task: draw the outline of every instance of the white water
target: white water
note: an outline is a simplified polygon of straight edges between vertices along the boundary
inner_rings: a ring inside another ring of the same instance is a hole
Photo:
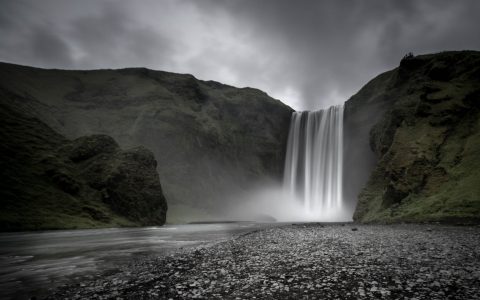
[[[305,219],[320,221],[344,221],[342,205],[343,147],[343,104],[323,110],[315,111],[294,112],[292,116],[286,156],[284,176],[284,190],[289,200],[302,205]]]

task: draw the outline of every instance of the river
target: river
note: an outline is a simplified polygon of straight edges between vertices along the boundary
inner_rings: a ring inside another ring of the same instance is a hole
[[[134,259],[140,259],[152,256],[164,255],[190,247],[204,245],[218,242],[259,229],[276,225],[258,223],[243,222],[235,223],[168,225],[160,227],[122,228],[78,230],[61,230],[36,232],[0,233],[0,299],[28,299],[32,296],[43,296],[56,287],[67,283],[71,284],[86,278],[91,278],[105,273],[118,271],[118,267],[126,264]]]

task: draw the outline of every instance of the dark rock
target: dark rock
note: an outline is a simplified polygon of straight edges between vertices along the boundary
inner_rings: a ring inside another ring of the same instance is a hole
[[[82,137],[74,140],[68,147],[69,157],[72,161],[77,162],[83,161],[93,157],[99,154],[107,154],[112,153],[118,150],[119,146],[112,137],[105,135],[92,135],[90,136]]]
[[[171,73],[138,68],[115,70],[76,71],[47,70],[0,63],[0,88],[17,96],[5,95],[5,100],[32,112],[40,120],[70,139],[97,134],[106,134],[114,139],[123,148],[142,145],[151,150],[154,154],[164,191],[169,200],[169,205],[177,205],[182,207],[171,211],[176,212],[201,210],[205,213],[217,212],[222,205],[236,204],[231,194],[240,194],[263,183],[280,182],[283,175],[283,167],[292,109],[261,91],[251,88],[237,88],[216,82],[198,80],[192,75]],[[71,155],[73,161],[84,161],[100,153],[107,155],[117,148],[113,139],[105,138],[90,145],[84,138]],[[197,220],[194,215],[177,216],[171,214],[172,219],[185,222]]]
[[[109,216],[100,210],[97,209],[93,207],[88,206],[84,206],[83,208],[82,206],[82,210],[90,215],[92,219],[102,222],[108,222],[111,220],[110,216]]]
[[[152,153],[144,147],[139,147],[125,151],[119,151],[108,160],[99,162],[103,165],[103,172],[99,173],[94,172],[90,173],[90,166],[94,170],[98,170],[98,165],[94,164],[87,166],[84,175],[89,180],[95,180],[95,184],[100,188],[104,195],[103,200],[114,210],[131,221],[138,222],[143,225],[161,225],[165,223],[167,206],[163,195],[158,176],[156,172],[156,162]]]
[[[70,158],[74,157],[81,170],[81,174],[85,181],[93,188],[101,192],[103,201],[108,204],[111,209],[131,221],[146,225],[161,225],[165,223],[167,206],[156,170],[157,164],[152,152],[144,147],[138,147],[122,151],[112,138],[104,135],[95,135],[80,138],[73,141],[71,146],[66,148]]]
[[[443,62],[434,63],[430,69],[429,69],[427,74],[431,79],[441,81],[447,81],[451,79],[453,74],[454,74],[453,69],[454,71],[453,66],[450,65],[445,62],[441,61]]]
[[[79,182],[76,181],[71,175],[60,169],[47,169],[45,173],[52,181],[55,185],[56,185],[62,190],[69,194],[73,195],[77,195],[79,192],[81,187],[80,186]]]
[[[0,198],[2,202],[2,213],[0,217],[0,231],[91,227],[108,226],[164,225],[167,207],[156,169],[157,164],[152,152],[141,146],[123,151],[111,137],[104,135],[97,135],[82,137],[71,142],[55,132],[35,117],[8,102],[4,97],[0,103],[0,123],[2,130],[0,137],[0,153],[3,161],[0,182]],[[5,96],[0,89],[0,98]]]
[[[398,68],[379,76],[370,82],[346,103],[346,137],[353,136],[356,143],[365,149],[367,146],[356,141],[369,130],[370,145],[376,156],[370,165],[361,169],[372,170],[368,182],[358,196],[358,203],[353,220],[367,222],[411,222],[434,221],[471,220],[480,214],[480,193],[474,182],[478,182],[480,175],[480,158],[477,154],[480,149],[480,139],[478,123],[480,112],[478,79],[470,74],[480,68],[480,53],[473,51],[460,51],[410,57],[403,60]],[[368,158],[364,151],[350,144],[344,157],[357,157],[357,161],[352,161],[351,165],[357,164],[359,153]],[[347,178],[349,182],[359,181],[355,178]],[[371,118],[367,118],[370,111],[374,112]]]
[[[403,199],[409,195],[409,191],[402,190],[401,188],[396,187],[394,183],[390,182],[387,186],[383,194],[382,201],[382,208],[386,208],[390,207],[395,204],[399,204]]]

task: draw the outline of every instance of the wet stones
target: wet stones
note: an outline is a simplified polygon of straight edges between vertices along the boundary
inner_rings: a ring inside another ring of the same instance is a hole
[[[480,227],[454,227],[430,225],[402,225],[382,226],[359,225],[355,227],[335,225],[313,226],[289,226],[266,229],[223,242],[195,249],[186,250],[173,255],[139,261],[124,267],[125,271],[84,283],[83,287],[75,286],[65,287],[49,298],[85,298],[108,299],[116,297],[131,299],[201,299],[379,299],[442,299],[446,298],[473,299],[480,297]]]

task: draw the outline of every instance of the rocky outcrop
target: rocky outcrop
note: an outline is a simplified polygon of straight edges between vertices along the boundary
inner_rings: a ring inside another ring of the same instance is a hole
[[[106,134],[112,137],[123,147],[142,145],[152,150],[158,163],[157,168],[165,195],[169,204],[169,221],[193,221],[204,215],[207,220],[211,214],[218,213],[222,216],[222,209],[237,201],[242,193],[247,192],[261,184],[277,183],[281,180],[290,118],[292,109],[261,91],[250,88],[236,88],[216,82],[199,80],[192,76],[137,68],[133,69],[82,71],[47,70],[0,63],[0,88],[15,96],[10,98],[20,110],[29,111],[56,131],[70,139],[92,134]]]
[[[2,91],[0,95],[3,100],[0,104],[0,124],[2,128],[0,136],[0,154],[2,158],[0,169],[0,197],[1,201],[0,224],[0,231],[70,228],[85,228],[115,226],[161,225],[165,223],[167,206],[156,170],[156,162],[152,152],[143,147],[137,147],[123,151],[111,137],[104,135],[95,135],[83,137],[70,141],[54,131],[35,117],[17,110],[8,99],[15,97]]]
[[[167,207],[156,169],[157,164],[152,152],[141,146],[122,151],[112,137],[104,135],[93,135],[76,139],[66,146],[65,150],[69,158],[78,166],[79,174],[90,187],[100,192],[102,199],[113,211],[126,218],[141,225],[161,225],[165,223]]]
[[[370,148],[375,154],[377,162],[364,189],[360,193],[354,219],[361,222],[431,221],[480,222],[480,53],[472,51],[448,52],[404,58],[397,69],[380,75],[347,102],[347,108],[352,120],[359,120],[359,111],[367,115],[372,106],[375,112],[380,112],[370,119],[361,134],[369,133]],[[355,134],[355,129],[350,127],[350,134]]]
[[[375,167],[377,162],[377,158],[375,154],[371,149],[369,141],[370,132],[372,128],[382,117],[385,113],[394,103],[386,94],[390,86],[389,82],[396,76],[394,71],[389,71],[378,76],[366,84],[358,93],[353,96],[345,103],[344,118],[344,192],[343,196],[346,209],[353,215],[357,205],[358,195],[365,186],[371,173]]]

